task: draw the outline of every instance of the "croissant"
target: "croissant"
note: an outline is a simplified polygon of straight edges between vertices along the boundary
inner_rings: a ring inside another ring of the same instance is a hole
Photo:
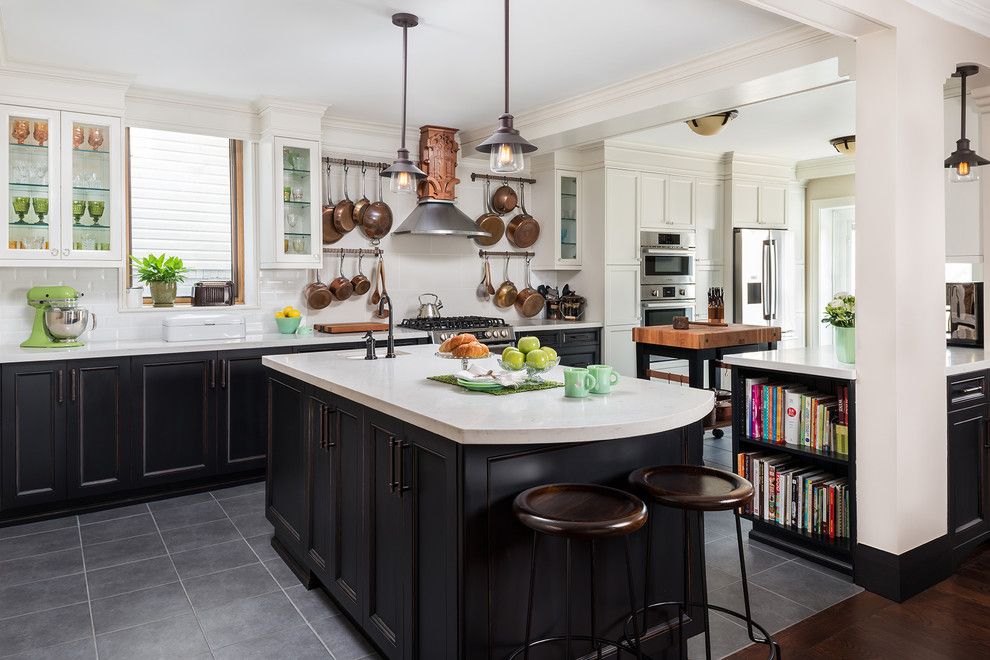
[[[477,341],[477,338],[472,334],[468,333],[464,333],[451,337],[442,343],[439,348],[439,352],[451,352],[459,346]]]
[[[452,352],[454,357],[463,358],[479,358],[488,356],[490,352],[487,346],[477,341],[472,342],[455,347]]]

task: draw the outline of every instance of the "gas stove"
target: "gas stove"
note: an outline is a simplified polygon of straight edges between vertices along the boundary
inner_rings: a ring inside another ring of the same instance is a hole
[[[501,318],[474,316],[458,316],[456,317],[419,318],[404,319],[399,325],[406,328],[430,332],[432,343],[440,343],[452,336],[463,333],[470,333],[475,335],[479,341],[487,345],[510,344],[516,339],[514,329]]]

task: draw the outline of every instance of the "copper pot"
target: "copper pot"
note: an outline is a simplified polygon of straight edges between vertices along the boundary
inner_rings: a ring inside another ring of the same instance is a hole
[[[361,198],[354,203],[352,214],[353,221],[355,226],[361,226],[364,214],[371,202],[366,195],[366,168],[362,163],[361,172]]]
[[[377,184],[377,199],[369,205],[363,216],[361,224],[361,231],[370,240],[377,241],[387,235],[392,228],[393,220],[392,212],[388,204],[382,200],[382,178],[379,174]]]
[[[501,217],[493,211],[489,203],[490,184],[490,180],[486,180],[483,192],[483,206],[484,212],[475,221],[477,226],[491,235],[490,237],[478,237],[474,239],[475,243],[480,246],[486,247],[491,246],[499,242],[505,233],[505,225]]]
[[[324,309],[332,303],[333,296],[327,285],[320,281],[319,273],[319,269],[317,269],[315,281],[307,285],[304,290],[304,297],[307,302],[307,306],[313,309]]]
[[[516,207],[518,200],[516,192],[506,183],[499,187],[491,197],[491,208],[500,215],[508,214],[513,211]]]
[[[343,236],[336,228],[333,223],[334,210],[335,205],[332,199],[332,167],[329,162],[324,173],[324,189],[326,198],[322,208],[322,240],[323,244],[333,244],[340,240]]]
[[[338,277],[334,278],[329,285],[329,289],[334,298],[341,301],[347,300],[353,293],[353,286],[350,280],[343,275],[343,271],[344,255],[342,254],[340,260],[339,273]]]
[[[521,184],[520,211],[509,223],[506,230],[506,234],[510,243],[517,248],[529,248],[538,240],[540,233],[540,224],[528,212],[525,207],[524,188],[525,184]]]
[[[495,305],[501,308],[507,308],[513,305],[518,295],[518,291],[515,285],[509,278],[508,270],[509,258],[507,257],[505,261],[505,279],[498,288],[494,295],[494,299]]]
[[[543,310],[546,302],[544,296],[532,287],[530,280],[530,258],[527,256],[526,263],[525,281],[526,286],[523,290],[518,292],[514,305],[518,313],[525,317],[530,318],[535,316]]]
[[[354,294],[358,295],[362,295],[368,292],[371,286],[371,282],[369,278],[364,275],[361,267],[363,260],[363,253],[358,256],[358,272],[351,280]]]
[[[334,210],[333,223],[338,232],[345,234],[353,230],[355,225],[353,216],[354,204],[349,198],[347,185],[348,177],[348,167],[345,163],[343,170],[343,190],[344,198],[337,202]]]

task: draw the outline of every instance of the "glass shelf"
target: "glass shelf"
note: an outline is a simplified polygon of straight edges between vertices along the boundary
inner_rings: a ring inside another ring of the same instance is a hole
[[[98,151],[90,149],[78,148],[72,148],[73,154],[86,155],[105,157],[109,157],[110,153],[109,151]]]
[[[73,186],[73,191],[84,192],[104,192],[108,193],[111,191],[107,188],[83,187]]]
[[[49,224],[44,222],[30,223],[25,222],[21,221],[13,221],[8,223],[8,227],[27,228],[45,228],[49,227]]]
[[[562,198],[563,197],[576,198],[577,194],[575,193],[565,193],[563,192],[560,194]]]
[[[49,189],[50,184],[26,183],[9,182],[9,186],[13,188],[16,187]]]
[[[73,223],[73,229],[90,230],[109,230],[111,227],[104,225],[85,225]]]
[[[306,207],[310,206],[311,202],[299,201],[285,201],[284,204],[289,205],[297,206]]]
[[[284,168],[283,171],[284,173],[288,174],[309,175],[311,170],[299,169],[294,169]]]
[[[44,145],[26,144],[19,144],[15,142],[13,143],[9,143],[10,148],[14,149],[35,150],[48,150],[48,145]]]
[[[299,237],[309,237],[310,235],[309,233],[289,232],[284,232],[285,237],[286,236]]]
[[[578,220],[576,218],[566,217],[561,217],[561,220],[575,222]]]

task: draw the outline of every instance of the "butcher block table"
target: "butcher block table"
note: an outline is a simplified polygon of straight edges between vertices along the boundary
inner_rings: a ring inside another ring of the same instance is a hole
[[[692,324],[689,329],[679,330],[670,325],[637,327],[633,329],[633,340],[636,344],[637,376],[642,379],[649,379],[650,357],[655,356],[687,360],[689,364],[689,386],[704,389],[704,372],[705,360],[709,362],[709,382],[711,387],[717,388],[721,385],[718,362],[724,355],[765,350],[774,350],[781,337],[781,327],[738,324],[729,324],[725,326],[709,326],[701,324]]]

